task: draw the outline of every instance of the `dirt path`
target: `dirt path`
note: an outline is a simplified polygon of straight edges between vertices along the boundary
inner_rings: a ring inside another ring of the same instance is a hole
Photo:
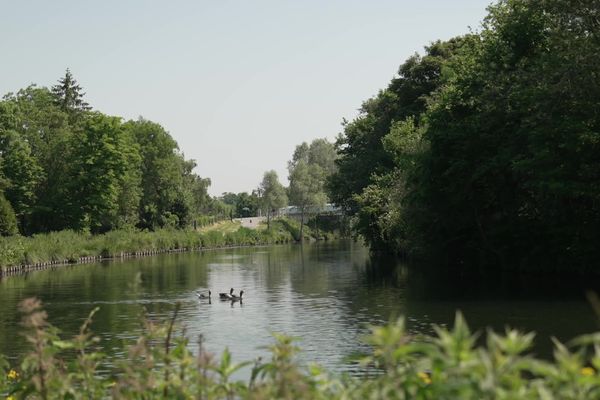
[[[266,217],[251,217],[247,218],[237,218],[233,220],[235,221],[239,221],[243,227],[254,229],[257,229],[259,224],[264,221],[266,221]]]

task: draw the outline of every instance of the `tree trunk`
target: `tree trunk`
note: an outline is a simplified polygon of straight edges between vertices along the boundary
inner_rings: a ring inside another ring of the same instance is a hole
[[[301,210],[301,217],[300,234],[300,242],[303,242],[303,234],[304,216],[304,207],[302,207]]]

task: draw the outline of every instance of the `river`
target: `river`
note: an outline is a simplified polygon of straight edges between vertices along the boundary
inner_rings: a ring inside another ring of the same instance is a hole
[[[197,336],[202,334],[207,351],[219,353],[228,346],[237,362],[267,355],[264,347],[273,343],[272,332],[280,332],[299,338],[298,345],[302,348],[301,361],[318,363],[334,371],[360,373],[360,367],[349,358],[368,349],[363,341],[369,324],[382,324],[400,315],[406,315],[410,333],[433,333],[432,324],[451,326],[456,309],[461,309],[473,330],[484,330],[488,325],[500,330],[506,325],[538,332],[535,352],[545,358],[551,355],[551,335],[563,340],[598,329],[595,316],[582,293],[530,295],[503,290],[465,292],[468,284],[459,285],[412,271],[396,259],[372,258],[365,247],[351,240],[311,244],[213,250],[61,267],[0,280],[0,352],[14,361],[25,353],[27,346],[20,334],[18,304],[24,298],[35,296],[42,299],[51,323],[61,329],[64,335],[74,334],[89,312],[96,307],[100,307],[92,326],[110,360],[126,357],[126,348],[141,332],[140,315],[145,311],[151,319],[164,320],[170,316],[177,302],[181,303],[180,321],[185,327],[195,350]],[[219,302],[218,293],[231,289],[244,290],[243,303]],[[213,290],[212,302],[197,299],[196,291]]]

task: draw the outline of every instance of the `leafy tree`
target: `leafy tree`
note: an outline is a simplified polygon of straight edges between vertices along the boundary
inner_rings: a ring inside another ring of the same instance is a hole
[[[358,119],[347,125],[338,143],[340,171],[331,178],[331,194],[356,215],[356,228],[373,246],[436,256],[438,260],[451,265],[534,269],[547,267],[588,269],[599,255],[593,238],[600,234],[598,145],[600,84],[597,71],[599,48],[596,7],[591,2],[508,0],[491,7],[480,34],[433,45],[442,57],[431,57],[431,47],[425,57],[405,63],[401,71],[438,71],[428,79],[411,79],[420,75],[400,74],[400,85],[393,89],[394,82],[372,102]],[[423,88],[422,96],[412,96]]]
[[[140,178],[135,173],[135,162],[140,159],[133,141],[128,137],[128,133],[123,128],[119,118],[106,116],[97,112],[88,118],[83,132],[75,138],[71,172],[72,176],[68,204],[70,208],[71,226],[80,229],[89,229],[93,232],[103,232],[118,227],[120,223],[131,222],[131,211],[136,208],[139,197],[137,186]]]
[[[412,228],[412,220],[414,216],[415,205],[407,200],[412,191],[411,178],[420,166],[422,157],[427,148],[427,143],[422,139],[423,129],[417,126],[413,117],[406,120],[394,123],[391,128],[390,133],[383,138],[382,142],[384,149],[394,161],[395,168],[388,173],[372,177],[372,183],[353,199],[359,207],[355,219],[354,229],[368,242],[372,249],[383,250],[393,250],[399,252],[414,250],[417,245],[415,238],[416,233]]]
[[[201,215],[211,213],[213,201],[211,197],[208,193],[208,189],[211,184],[211,180],[208,178],[202,178],[191,171],[196,167],[196,163],[192,159],[185,162],[186,166],[184,176],[184,188],[186,200],[190,205],[190,212],[194,218]]]
[[[600,122],[598,110],[600,99],[600,75],[597,71],[600,60],[600,43],[598,39],[597,8],[589,1],[549,0],[545,1],[509,0],[491,7],[479,39],[448,67],[454,72],[428,111],[426,136],[431,145],[420,172],[415,195],[424,210],[417,222],[419,230],[433,243],[437,243],[436,253],[453,262],[478,265],[529,268],[561,267],[585,269],[594,264],[599,254],[595,243],[600,231],[600,167],[598,163]]]
[[[259,199],[257,193],[254,192],[250,194],[246,192],[242,192],[237,195],[237,199],[235,207],[235,217],[249,217],[256,216],[258,212],[259,208]]]
[[[461,50],[465,38],[457,38],[444,42],[438,41],[425,48],[426,54],[422,56],[415,54],[399,67],[398,76],[393,79],[385,90],[380,91],[378,95],[364,102],[360,110],[360,115],[351,122],[343,121],[344,132],[337,139],[336,146],[339,157],[336,161],[338,170],[332,174],[328,181],[328,192],[333,202],[344,207],[351,214],[355,214],[360,208],[357,202],[357,196],[379,176],[387,174],[395,168],[394,161],[390,153],[384,149],[382,138],[388,135],[394,122],[400,122],[410,117],[419,125],[421,115],[426,109],[429,96],[440,87],[444,73],[444,66],[449,58]]]
[[[309,164],[318,165],[323,171],[326,176],[333,174],[337,169],[336,165],[337,153],[334,144],[331,143],[324,138],[314,139],[310,144],[304,142],[296,147],[291,160],[289,163],[290,167],[294,167],[301,160]]]
[[[211,214],[214,212],[220,213],[221,210],[217,210],[213,209],[213,201],[208,193],[208,188],[211,183],[210,178],[203,178],[195,174],[193,171],[197,163],[193,160],[184,160],[182,156],[181,160],[182,164],[182,189],[181,187],[182,196],[176,202],[174,208],[174,213],[178,216],[180,228],[189,225],[198,217],[205,214]]]
[[[292,156],[292,160],[288,163],[288,169],[295,166],[298,162],[303,161],[307,163],[309,162],[309,148],[310,150],[308,143],[304,142],[303,143],[297,146],[296,147]]]
[[[132,133],[121,126],[117,141],[119,143],[121,155],[124,162],[122,172],[118,179],[118,197],[117,201],[118,205],[117,218],[115,228],[135,227],[140,221],[139,210],[142,193],[142,189],[141,158],[139,145]]]
[[[327,177],[336,172],[337,170],[336,162],[337,156],[335,145],[324,138],[319,138],[312,141],[308,149],[308,163],[318,165],[321,167],[326,177]]]
[[[234,206],[236,205],[238,196],[234,193],[230,192],[225,192],[221,194],[220,200],[226,204]]]
[[[63,136],[64,132],[73,130],[77,128],[70,125],[67,113],[59,108],[51,91],[46,88],[41,88],[31,84],[26,88],[20,90],[16,93],[10,93],[4,96],[2,118],[5,129],[11,129],[16,131],[26,139],[36,157],[43,159],[48,158],[49,147],[57,136]]]
[[[212,197],[207,204],[206,209],[204,213],[219,218],[232,218],[234,213],[234,209],[231,205],[227,204],[215,197]]]
[[[232,207],[232,217],[240,218],[256,216],[261,206],[261,200],[258,191],[253,191],[250,195],[246,192],[241,192],[237,194],[229,192],[224,192],[219,199],[220,202],[224,204]]]
[[[547,0],[536,2],[528,0],[505,0],[491,7],[481,33],[429,46],[426,56],[410,58],[400,69],[400,76],[375,98],[365,102],[360,117],[344,126],[344,132],[338,141],[339,171],[332,176],[329,185],[333,199],[355,214],[356,228],[373,246],[438,256],[438,260],[454,265],[542,268],[548,266],[587,269],[598,255],[594,239],[600,231],[598,146],[600,83],[597,71],[599,48],[596,6],[592,1]]]
[[[0,236],[9,236],[14,235],[18,233],[16,216],[10,204],[3,194],[0,193]]]
[[[327,197],[324,190],[325,176],[323,169],[318,164],[310,164],[302,159],[289,165],[289,179],[290,183],[289,190],[289,196],[290,202],[301,209],[300,241],[303,239],[303,229],[306,213],[311,208],[321,207],[327,202]]]
[[[183,157],[178,151],[177,143],[159,124],[142,119],[135,121],[130,121],[125,124],[125,129],[129,130],[136,140],[140,148],[142,193],[140,204],[140,227],[150,229],[172,223],[176,217],[175,224],[179,226],[183,225],[187,219],[189,210],[188,205],[182,201],[183,195],[183,179],[185,166]]]
[[[2,157],[1,170],[3,175],[8,181],[4,191],[4,195],[11,204],[14,210],[16,216],[21,226],[21,231],[25,231],[25,218],[30,215],[36,202],[36,187],[41,179],[42,175],[42,171],[36,159],[32,156],[30,148],[28,144],[16,131],[0,129],[0,153]]]
[[[273,210],[283,207],[287,204],[287,196],[284,188],[279,181],[277,174],[273,169],[264,173],[263,179],[260,185],[260,201],[263,209],[267,216],[268,227],[270,227],[270,221]]]
[[[32,85],[15,93],[6,94],[0,104],[0,179],[5,183],[3,189],[19,219],[21,232],[29,233],[67,229],[82,229],[100,232],[115,228],[134,226],[149,228],[164,226],[184,227],[190,223],[192,217],[206,213],[223,213],[223,207],[206,193],[211,180],[199,177],[193,171],[195,164],[192,160],[185,160],[171,136],[159,125],[142,119],[122,124],[119,119],[90,111],[90,107],[83,99],[82,90],[68,69],[64,78],[50,90]]]
[[[300,208],[301,212],[301,228],[300,235],[302,239],[303,227],[306,212],[312,209],[322,207],[328,200],[325,190],[325,184],[328,177],[337,170],[335,163],[337,156],[334,145],[325,139],[314,139],[310,145],[305,142],[296,147],[291,160],[288,162],[288,166],[290,186],[288,190],[290,202]]]
[[[42,170],[35,188],[35,195],[36,201],[25,214],[30,213],[26,226],[20,226],[27,233],[63,229],[68,228],[66,204],[66,184],[69,180],[68,173],[73,131],[80,129],[78,125],[72,126],[69,121],[68,115],[55,104],[55,98],[47,88],[40,88],[32,85],[15,93],[8,93],[0,104],[0,126],[6,131],[15,131],[31,151],[31,165],[27,168],[35,170],[36,163]],[[28,200],[19,200],[29,204]]]

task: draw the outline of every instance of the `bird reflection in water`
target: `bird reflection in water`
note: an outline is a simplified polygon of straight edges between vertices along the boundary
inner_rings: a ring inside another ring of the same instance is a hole
[[[211,297],[211,292],[212,291],[208,290],[208,295],[205,294],[200,292],[196,292],[196,294],[199,300],[208,300],[208,304],[212,304]]]
[[[236,294],[231,294],[231,305],[233,308],[234,303],[238,302],[240,303],[240,307],[243,306],[243,301],[242,299],[244,292],[245,291],[241,290],[239,296],[235,295]]]
[[[233,308],[235,304],[239,303],[239,306],[242,307],[243,307],[243,301],[241,300],[232,300],[231,303],[231,307]]]

